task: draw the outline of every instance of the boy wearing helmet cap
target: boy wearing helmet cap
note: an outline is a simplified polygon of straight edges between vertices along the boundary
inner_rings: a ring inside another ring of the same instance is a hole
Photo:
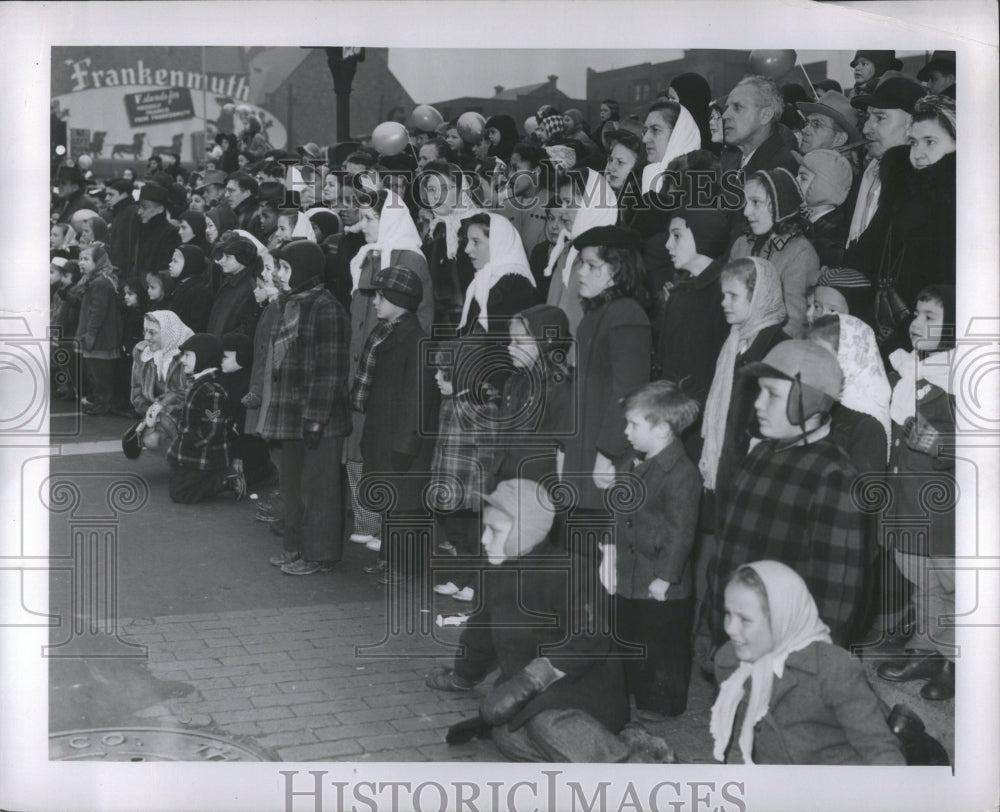
[[[776,559],[796,570],[806,582],[836,643],[846,644],[862,598],[863,570],[863,524],[850,495],[856,473],[845,450],[832,441],[829,412],[840,397],[843,377],[836,357],[823,347],[800,339],[780,343],[760,362],[747,365],[741,373],[757,378],[761,389],[755,407],[763,441],[756,443],[733,481],[718,538],[718,548],[709,580],[712,587],[713,631],[717,644],[724,642],[722,598],[726,579],[735,568],[750,561]]]

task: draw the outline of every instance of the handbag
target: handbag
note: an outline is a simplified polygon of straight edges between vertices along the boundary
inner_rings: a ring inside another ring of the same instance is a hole
[[[875,320],[876,334],[880,344],[896,333],[899,328],[908,322],[912,314],[907,304],[897,291],[895,286],[903,266],[905,257],[902,252],[894,261],[887,262],[887,255],[891,257],[892,236],[893,236],[891,225],[887,232],[878,274],[875,307]]]
[[[135,459],[139,457],[143,449],[140,434],[140,430],[145,427],[145,421],[143,420],[132,426],[126,431],[122,438],[122,447],[124,455],[129,459]]]

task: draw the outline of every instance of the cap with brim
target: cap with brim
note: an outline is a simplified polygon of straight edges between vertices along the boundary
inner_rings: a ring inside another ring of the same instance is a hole
[[[642,126],[628,119],[616,121],[609,121],[602,130],[601,137],[606,149],[610,150],[618,139],[617,136],[622,132],[626,132],[635,136],[641,140],[642,136]]]
[[[200,191],[211,185],[225,186],[227,181],[227,174],[221,170],[207,170],[204,174],[196,191]]]
[[[931,72],[937,71],[945,75],[954,75],[956,72],[956,61],[954,56],[936,55],[918,72],[917,77],[919,81],[929,81]]]
[[[748,364],[740,370],[741,374],[755,378],[766,377],[790,380],[799,379],[804,387],[808,387],[835,400],[839,400],[843,381],[843,375],[836,357],[831,352],[815,342],[804,340],[790,340],[781,342],[770,351],[762,361]]]
[[[795,107],[804,114],[813,113],[827,116],[837,123],[848,135],[848,143],[861,142],[863,138],[857,126],[856,115],[849,99],[841,93],[834,91],[827,91],[821,95],[816,102],[798,102]]]
[[[898,77],[892,77],[883,81],[878,85],[873,93],[860,95],[851,99],[851,105],[856,108],[899,109],[911,114],[916,101],[926,94],[926,90],[917,82],[908,78]]]
[[[163,205],[167,205],[170,200],[169,191],[165,188],[154,182],[150,182],[143,185],[139,194],[138,202],[149,201]]]
[[[309,142],[296,148],[297,153],[301,156],[313,159],[323,159],[323,152],[317,144],[313,142]]]
[[[401,266],[391,266],[375,273],[368,286],[361,288],[362,292],[371,293],[381,291],[384,297],[392,303],[409,310],[417,310],[423,297],[423,284],[419,276],[411,269]]]
[[[640,234],[633,229],[619,226],[599,226],[587,230],[573,241],[573,246],[578,252],[588,247],[604,246],[639,251],[642,247]]]

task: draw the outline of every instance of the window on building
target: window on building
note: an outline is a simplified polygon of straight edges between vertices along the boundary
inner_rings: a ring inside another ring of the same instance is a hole
[[[647,102],[651,97],[651,83],[647,80],[635,82],[633,86],[633,102]]]

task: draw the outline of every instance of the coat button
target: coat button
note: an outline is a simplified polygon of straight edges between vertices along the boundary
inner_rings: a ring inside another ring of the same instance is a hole
[[[630,528],[634,527],[634,523],[633,519],[630,518],[626,520],[626,526]]]

